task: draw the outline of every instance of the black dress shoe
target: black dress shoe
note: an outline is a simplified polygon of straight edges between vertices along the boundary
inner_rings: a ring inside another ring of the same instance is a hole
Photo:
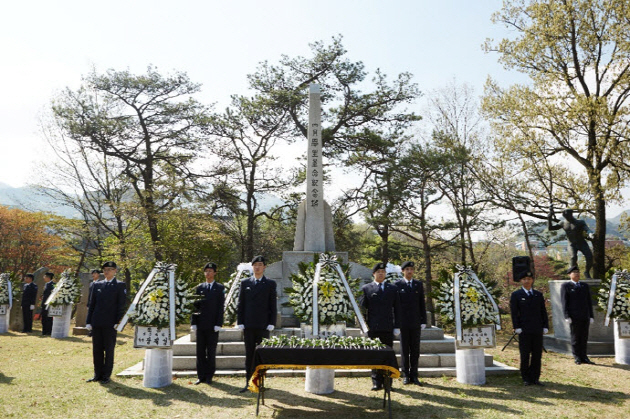
[[[582,360],[582,363],[588,364],[595,365],[595,363],[589,359],[587,358],[586,358]]]
[[[575,360],[575,364],[577,365],[581,365],[582,362],[579,360]]]
[[[412,380],[408,377],[404,377],[403,380],[403,384],[406,385],[412,384]]]
[[[419,380],[418,378],[414,377],[412,380],[412,382],[414,385],[421,386],[423,385]]]
[[[90,382],[97,382],[101,380],[99,377],[93,377],[85,381],[89,383]]]
[[[205,383],[209,385],[211,385],[213,381],[211,377],[210,379],[206,379]]]
[[[540,386],[545,386],[545,384],[539,381],[537,381],[533,384]]]
[[[110,378],[104,378],[101,380],[99,381],[103,384],[107,384],[110,383],[111,379],[110,381]]]
[[[205,380],[198,379],[194,384],[194,385],[198,385],[205,382]]]
[[[528,381],[523,381],[523,385],[525,386],[529,386],[533,384],[532,383]]]
[[[239,393],[244,393],[248,391],[248,387],[245,387],[240,390],[239,389]]]
[[[383,389],[383,385],[381,384],[374,384],[371,389],[373,391],[378,391]]]

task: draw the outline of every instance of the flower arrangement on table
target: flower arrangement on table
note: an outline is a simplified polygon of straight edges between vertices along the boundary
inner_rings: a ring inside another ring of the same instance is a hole
[[[626,321],[630,321],[630,272],[624,270],[615,272],[616,280],[615,291],[609,315],[610,318],[613,318]],[[605,312],[608,312],[610,295],[613,281],[609,278],[602,281],[597,292],[598,307]]]
[[[487,281],[478,278],[470,268],[458,266],[454,273],[445,271],[440,272],[439,278],[434,284],[435,291],[433,296],[436,300],[438,310],[442,317],[443,323],[447,325],[456,325],[455,290],[455,275],[459,274],[459,297],[461,326],[467,328],[484,325],[493,324],[500,326],[500,319],[498,311],[493,303],[486,293],[486,289],[494,301],[498,298],[498,290],[496,281]]]
[[[224,315],[224,325],[231,325],[235,323],[237,319],[237,312],[238,300],[240,292],[240,284],[242,280],[246,279],[252,275],[253,269],[251,263],[242,263],[238,265],[236,272],[235,272],[230,275],[230,279],[225,286],[226,297]]]
[[[175,265],[159,262],[155,266],[156,272],[152,280],[147,286],[134,309],[128,313],[130,322],[135,325],[140,326],[150,326],[160,328],[165,328],[170,326],[169,281],[169,272],[175,269]],[[194,292],[194,288],[190,288],[181,278],[175,277],[175,323],[178,324],[187,322],[193,310],[192,304],[197,297]]]
[[[49,298],[45,303],[51,307],[56,307],[75,304],[80,300],[82,286],[78,277],[72,273],[71,269],[67,269],[61,274],[59,282],[55,285],[55,289]]]
[[[0,276],[0,305],[9,305],[10,301],[9,286],[10,274],[6,273],[2,273]]]
[[[295,336],[278,335],[270,338],[263,339],[260,345],[264,347],[269,347],[278,348],[282,347],[299,348],[319,348],[342,349],[380,349],[388,347],[377,338],[373,339],[365,337],[333,336],[325,339],[317,338],[302,338]]]
[[[322,261],[320,255],[316,254],[316,261],[309,263],[299,263],[299,272],[291,275],[292,287],[284,289],[289,296],[289,300],[283,306],[293,307],[295,315],[301,323],[312,323],[313,299],[313,286],[316,264],[321,260],[323,263],[318,284],[318,313],[320,325],[331,325],[341,321],[353,322],[355,314],[350,299],[346,291],[336,267],[338,263],[335,255],[324,254]],[[348,276],[349,270],[349,265],[339,264],[347,280],[349,287],[355,296],[359,291],[360,279],[353,279]]]

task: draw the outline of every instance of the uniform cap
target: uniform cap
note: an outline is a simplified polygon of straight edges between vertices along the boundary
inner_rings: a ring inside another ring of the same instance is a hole
[[[264,257],[265,256],[259,255],[253,258],[251,262],[252,265],[257,262],[261,262],[265,265],[266,265],[266,261]]]
[[[401,270],[403,270],[408,267],[415,267],[415,263],[412,261],[404,261],[401,266]]]
[[[386,264],[382,262],[379,262],[374,265],[372,272],[374,273],[378,270],[382,269],[386,269]]]
[[[216,272],[218,268],[216,263],[212,262],[207,262],[209,263],[206,263],[203,269],[204,271],[209,268],[212,269]]]

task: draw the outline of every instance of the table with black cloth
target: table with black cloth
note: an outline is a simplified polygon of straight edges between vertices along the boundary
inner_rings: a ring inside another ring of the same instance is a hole
[[[261,399],[264,406],[264,394],[265,388],[264,383],[267,369],[297,369],[316,368],[339,369],[376,369],[383,370],[390,379],[385,379],[383,407],[389,402],[389,412],[391,418],[391,379],[400,377],[395,351],[389,347],[377,349],[326,348],[318,347],[266,347],[258,345],[255,350],[252,368],[253,373],[249,383],[249,390],[258,394],[257,416]]]

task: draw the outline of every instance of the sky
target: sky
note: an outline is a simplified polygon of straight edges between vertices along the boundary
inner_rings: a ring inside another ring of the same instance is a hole
[[[497,61],[498,55],[484,52],[481,46],[486,38],[499,39],[510,35],[506,28],[491,23],[491,15],[501,7],[501,0],[333,0],[308,1],[304,0],[174,1],[152,0],[69,1],[26,0],[19,2],[2,2],[0,10],[0,183],[18,187],[34,182],[33,168],[51,160],[38,122],[46,113],[54,96],[67,87],[74,89],[81,85],[81,77],[93,70],[103,72],[110,68],[141,73],[151,64],[161,72],[185,71],[193,82],[202,83],[202,92],[195,97],[220,109],[228,105],[231,94],[248,94],[246,75],[255,71],[261,61],[277,62],[282,54],[309,56],[309,42],[328,41],[341,33],[349,59],[362,62],[371,74],[378,68],[391,77],[403,72],[410,72],[422,91],[427,93],[453,82],[469,84],[480,95],[488,75],[505,86],[528,81],[524,76],[514,71],[507,71]],[[422,115],[422,100],[411,107]]]

